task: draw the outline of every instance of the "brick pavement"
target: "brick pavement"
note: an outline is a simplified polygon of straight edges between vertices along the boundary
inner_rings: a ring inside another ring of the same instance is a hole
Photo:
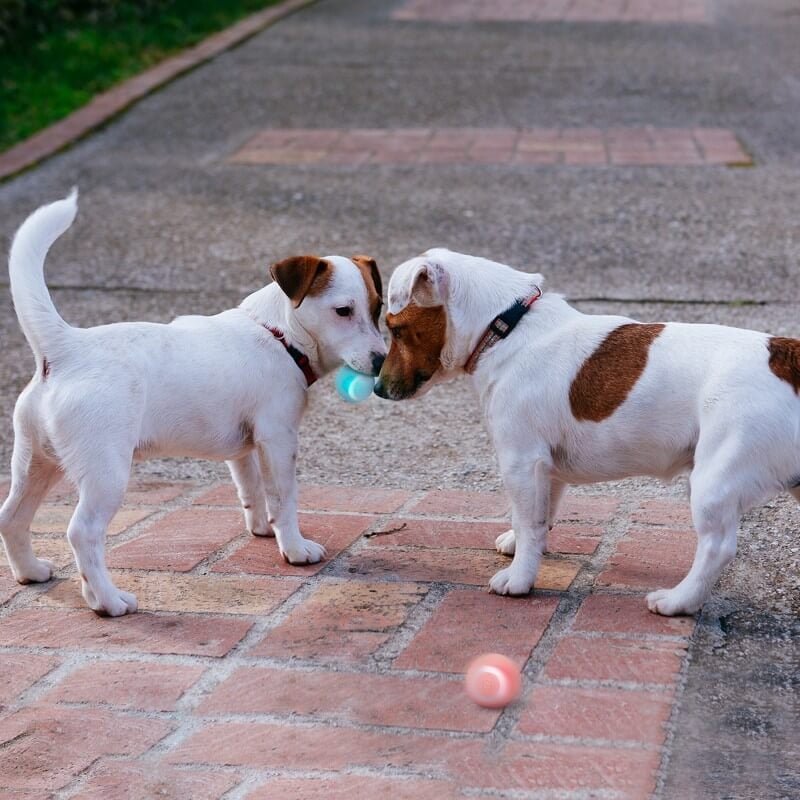
[[[553,797],[649,798],[655,789],[694,621],[687,618],[667,619],[648,614],[642,596],[645,589],[670,583],[691,557],[693,542],[684,504],[596,495],[566,498],[536,593],[527,599],[500,598],[485,591],[487,580],[505,558],[493,552],[493,538],[506,527],[507,500],[500,494],[443,491],[423,492],[307,485],[302,491],[302,528],[327,543],[332,559],[320,566],[296,568],[279,563],[274,541],[246,534],[230,486],[150,483],[133,486],[108,542],[116,582],[138,594],[141,612],[123,619],[102,619],[83,607],[72,563],[62,557],[57,580],[42,586],[17,587],[0,608],[0,797],[171,798],[345,798],[384,795],[417,800],[474,796]],[[489,650],[504,652],[525,668],[522,699],[502,711],[477,708],[462,690],[462,671],[471,657]],[[35,546],[39,552],[60,552],[70,490],[58,487],[36,518]]]
[[[641,22],[652,23],[667,22],[702,23],[708,21],[706,0],[493,0],[489,3],[482,0],[406,0],[392,14],[394,19],[407,21],[426,20],[440,22],[490,21],[541,22]]]
[[[227,159],[234,164],[302,165],[453,164],[563,165],[579,166],[751,166],[752,159],[732,131],[722,128],[660,128],[645,126],[606,128],[479,128],[305,129],[297,128],[264,130],[254,136]]]

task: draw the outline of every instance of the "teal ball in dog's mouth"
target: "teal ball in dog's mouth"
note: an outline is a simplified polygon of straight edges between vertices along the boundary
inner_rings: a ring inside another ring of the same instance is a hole
[[[371,376],[356,371],[345,364],[337,370],[334,380],[336,389],[338,393],[345,401],[353,403],[359,403],[364,401],[369,398],[373,391],[375,383],[375,378]]]

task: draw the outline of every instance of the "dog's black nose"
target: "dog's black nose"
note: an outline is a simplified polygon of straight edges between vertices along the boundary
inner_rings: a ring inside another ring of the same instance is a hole
[[[375,395],[385,399],[389,399],[388,398],[385,387],[381,380],[376,381],[373,391]]]
[[[372,367],[373,375],[377,376],[380,372],[382,367],[385,360],[385,356],[381,354],[377,353],[372,353]]]

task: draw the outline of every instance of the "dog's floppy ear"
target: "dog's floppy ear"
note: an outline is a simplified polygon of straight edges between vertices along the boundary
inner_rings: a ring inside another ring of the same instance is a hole
[[[272,277],[282,290],[292,301],[295,308],[299,307],[304,299],[311,291],[320,292],[326,287],[331,278],[332,268],[329,262],[316,256],[294,256],[283,260],[272,265],[269,271]]]
[[[444,304],[446,296],[447,282],[447,274],[441,266],[435,263],[422,263],[410,277],[409,301],[423,307],[439,306]]]
[[[355,255],[350,258],[357,266],[369,272],[376,291],[378,296],[382,298],[382,279],[375,259],[364,255]]]

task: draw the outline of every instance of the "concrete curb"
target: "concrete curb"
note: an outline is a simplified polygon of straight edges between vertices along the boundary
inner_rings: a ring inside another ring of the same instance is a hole
[[[246,17],[237,23],[205,39],[198,44],[167,59],[155,66],[97,95],[87,104],[67,116],[0,154],[0,181],[10,177],[48,157],[78,140],[143,97],[177,77],[237,45],[281,19],[311,4],[317,0],[285,0],[280,3]]]

